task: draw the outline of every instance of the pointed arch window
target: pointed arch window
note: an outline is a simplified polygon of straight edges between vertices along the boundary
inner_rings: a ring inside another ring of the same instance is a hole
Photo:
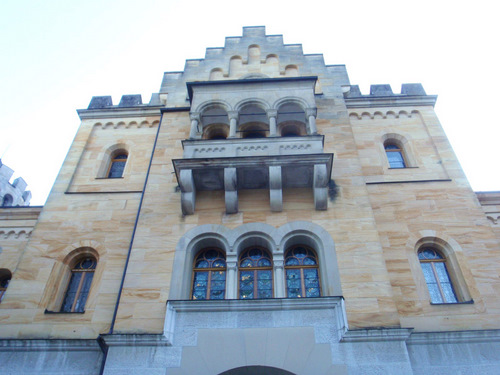
[[[201,251],[196,257],[193,266],[193,278],[191,299],[196,300],[205,300],[224,299],[225,295],[226,273],[226,262],[224,252],[217,248],[208,248]]]
[[[1,302],[4,296],[7,289],[12,276],[10,271],[6,269],[0,269],[0,302]]]
[[[302,245],[296,245],[289,248],[285,255],[285,267],[287,298],[321,297],[321,291],[319,275],[318,261],[315,252],[309,247]]]
[[[256,246],[245,249],[241,254],[239,264],[239,299],[273,298],[273,273],[271,256],[267,249],[257,246]]]
[[[442,254],[432,247],[425,247],[418,252],[418,256],[422,269],[429,292],[431,299],[431,303],[459,303],[446,265],[446,258],[441,255]]]
[[[111,160],[107,177],[110,178],[121,178],[123,175],[128,156],[125,152],[118,152]]]
[[[97,263],[94,257],[86,257],[75,264],[71,271],[71,276],[70,280],[61,309],[61,312],[84,312],[84,309],[91,286],[92,281]]]

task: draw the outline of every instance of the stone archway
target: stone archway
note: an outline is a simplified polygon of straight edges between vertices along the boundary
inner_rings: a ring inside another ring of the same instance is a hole
[[[281,369],[272,367],[264,366],[243,366],[245,367],[240,367],[229,370],[219,374],[220,375],[296,375],[291,372]]]

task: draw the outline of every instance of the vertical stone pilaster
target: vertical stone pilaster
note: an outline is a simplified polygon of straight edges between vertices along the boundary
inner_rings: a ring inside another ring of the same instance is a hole
[[[195,207],[196,194],[196,190],[194,182],[192,170],[185,169],[180,171],[179,183],[181,190],[181,207],[183,215],[189,215],[194,213]]]
[[[313,187],[315,208],[317,210],[327,210],[327,199],[328,193],[327,188],[328,184],[327,167],[325,164],[315,164],[314,168]]]
[[[229,138],[234,138],[236,137],[236,133],[238,120],[238,112],[236,111],[230,111],[229,110],[228,115],[230,122]]]
[[[238,202],[237,181],[237,177],[236,168],[224,168],[224,178],[225,198],[226,214],[238,213]]]
[[[269,166],[269,183],[270,203],[271,211],[276,212],[281,212],[283,207],[282,200],[282,175],[281,166]]]
[[[194,112],[190,114],[191,124],[190,134],[189,138],[192,139],[198,138],[198,135],[200,132],[198,128],[198,126],[200,122],[200,118],[199,113]]]
[[[285,290],[284,277],[284,265],[283,256],[275,255],[273,257],[273,263],[274,275],[275,293],[274,298],[285,298],[286,294]]]
[[[238,283],[237,276],[237,255],[233,254],[234,255],[227,255],[226,258],[227,279],[226,280],[226,295],[225,299],[237,299],[237,287]]]
[[[277,136],[277,110],[267,110],[267,115],[269,120],[270,132],[270,137]]]
[[[316,108],[307,108],[306,111],[306,117],[308,120],[308,134],[311,135],[317,134],[316,122],[317,110]]]

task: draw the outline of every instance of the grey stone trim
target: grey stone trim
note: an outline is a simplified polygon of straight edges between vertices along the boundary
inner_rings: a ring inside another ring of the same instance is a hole
[[[160,116],[161,112],[162,106],[151,106],[143,105],[136,107],[111,107],[95,109],[81,109],[77,110],[78,115],[81,120],[92,119],[122,118],[125,117],[139,117]]]
[[[183,215],[193,214],[195,209],[196,189],[194,182],[192,170],[186,169],[180,171],[178,181],[181,188],[181,207]]]
[[[328,207],[328,193],[327,189],[330,175],[327,171],[326,165],[322,164],[315,164],[314,167],[314,179],[313,184],[314,196],[315,210],[326,210]]]
[[[110,347],[115,346],[129,346],[133,347],[148,346],[166,346],[170,345],[165,336],[161,334],[114,334],[110,335],[100,335],[106,345]]]
[[[282,198],[282,175],[281,166],[269,166],[269,183],[270,203],[271,211],[276,212],[281,212],[283,207]]]
[[[237,179],[237,173],[236,168],[224,168],[224,179],[225,201],[226,213],[229,214],[238,213],[238,202]]]
[[[0,352],[13,351],[17,352],[26,351],[40,351],[44,352],[49,351],[58,351],[62,352],[67,351],[99,351],[101,350],[96,340],[88,339],[90,340],[82,339],[0,339]]]
[[[407,341],[408,345],[417,344],[443,344],[466,343],[500,342],[500,329],[493,330],[483,330],[461,331],[426,332],[413,332]]]
[[[434,107],[437,100],[437,95],[415,96],[398,96],[397,94],[393,96],[377,97],[366,96],[351,98],[353,97],[345,98],[345,103],[347,108],[362,108],[385,107],[396,107],[419,106],[430,106]]]
[[[391,341],[406,341],[410,336],[413,330],[414,329],[408,328],[376,328],[374,329],[364,329],[348,330],[343,336],[341,340],[343,342],[354,342]]]

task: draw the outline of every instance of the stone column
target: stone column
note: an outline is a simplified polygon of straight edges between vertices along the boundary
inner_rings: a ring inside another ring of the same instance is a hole
[[[195,139],[198,138],[199,131],[198,126],[200,122],[200,118],[199,113],[193,112],[190,114],[191,124],[190,134],[189,138],[191,139]]]
[[[316,210],[326,210],[328,205],[327,203],[328,191],[328,185],[329,179],[327,175],[327,166],[324,164],[318,164],[314,166],[313,186],[314,192],[314,201]]]
[[[230,111],[229,110],[228,115],[230,122],[229,138],[234,138],[236,137],[236,133],[238,120],[238,112],[236,111]]]
[[[238,213],[238,202],[237,181],[237,177],[236,168],[224,168],[224,177],[225,199],[226,213],[229,214]]]
[[[237,286],[238,282],[237,277],[237,257],[235,253],[230,255],[226,255],[226,267],[227,271],[226,288],[226,294],[225,299],[237,299]]]
[[[276,212],[282,212],[282,173],[281,166],[269,166],[269,183],[270,203],[271,211]]]
[[[306,111],[306,117],[308,120],[308,134],[313,135],[313,134],[317,134],[316,122],[317,110],[316,108],[307,108]]]
[[[181,207],[183,215],[189,215],[194,213],[195,209],[196,190],[194,182],[192,170],[188,169],[180,170],[179,183],[181,190]]]
[[[274,298],[284,298],[286,295],[285,287],[286,287],[285,283],[284,274],[284,266],[283,255],[273,255],[273,264],[275,285],[275,289]]]
[[[271,109],[266,111],[269,120],[270,134],[271,137],[277,136],[277,110]]]

